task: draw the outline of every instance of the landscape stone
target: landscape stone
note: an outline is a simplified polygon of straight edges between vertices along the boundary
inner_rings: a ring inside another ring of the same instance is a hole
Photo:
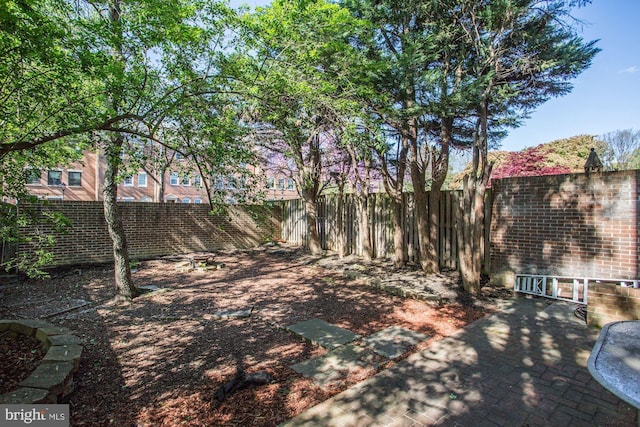
[[[362,340],[363,345],[369,347],[375,352],[387,358],[394,359],[400,356],[409,350],[409,348],[429,338],[429,336],[404,328],[395,326],[390,327],[375,333],[367,337]]]
[[[36,332],[35,336],[38,340],[42,342],[46,342],[48,336],[61,335],[67,335],[73,332],[67,328],[63,327],[59,327],[51,325],[44,327],[39,327]]]
[[[310,319],[310,320],[289,326],[286,329],[301,336],[305,339],[313,344],[321,346],[327,349],[332,349],[351,342],[362,337],[350,331],[330,324],[320,319]]]
[[[55,395],[50,395],[47,390],[28,387],[22,387],[4,394],[0,395],[0,404],[4,404],[45,403],[56,403]]]
[[[0,331],[3,331],[10,330],[13,323],[13,321],[11,320],[1,319],[0,322]]]
[[[321,386],[325,386],[333,382],[339,381],[345,378],[352,369],[363,368],[369,367],[376,368],[380,365],[379,359],[371,349],[351,344],[339,347],[325,354],[291,366],[293,370],[308,378],[312,379],[315,383]]]
[[[143,294],[149,294],[147,293],[157,292],[163,290],[163,288],[161,288],[156,285],[142,285],[137,288],[141,290]]]
[[[228,319],[235,319],[246,318],[250,317],[252,313],[252,309],[244,310],[225,310],[219,311],[213,314],[213,319],[217,320]]]
[[[47,340],[50,346],[66,345],[73,344],[81,344],[80,338],[75,335],[68,334],[66,335],[56,335],[47,337]]]
[[[343,273],[343,277],[349,280],[355,280],[364,276],[365,276],[365,274],[359,271],[351,270],[344,270]]]
[[[38,328],[42,328],[54,326],[48,322],[37,320],[20,320],[12,323],[11,330],[28,336],[35,337],[36,332]]]
[[[55,362],[53,363],[43,363],[34,370],[29,377],[28,377],[19,384],[22,387],[29,387],[47,390],[54,395],[60,395],[64,390],[64,383],[70,380],[74,367],[72,363],[66,362]]]
[[[73,364],[75,369],[79,369],[80,360],[83,348],[79,345],[75,344],[70,344],[68,345],[58,345],[50,347],[43,359],[44,362],[69,362]]]

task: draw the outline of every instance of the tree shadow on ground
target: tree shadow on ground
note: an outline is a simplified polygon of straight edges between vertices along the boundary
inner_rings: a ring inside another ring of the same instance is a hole
[[[234,424],[264,426],[278,424],[347,387],[349,382],[327,389],[322,389],[296,374],[289,366],[326,352],[281,329],[286,326],[316,317],[366,336],[391,325],[405,326],[432,336],[443,335],[456,327],[445,320],[460,321],[449,313],[434,312],[439,320],[418,317],[431,309],[426,303],[405,300],[357,283],[347,282],[340,274],[309,263],[294,254],[249,251],[216,255],[216,260],[226,264],[225,269],[202,273],[179,273],[171,261],[162,267],[159,261],[142,262],[134,278],[137,285],[153,284],[166,289],[136,299],[129,305],[112,305],[109,301],[114,292],[112,273],[108,267],[81,270],[79,274],[63,274],[62,281],[39,282],[39,293],[54,301],[68,297],[88,299],[92,305],[59,316],[51,320],[75,330],[82,336],[86,346],[80,372],[78,390],[70,398],[73,425],[110,425],[230,425]],[[275,377],[272,384],[236,392],[222,402],[215,400],[215,391],[233,377],[238,367],[248,372],[265,371]],[[254,308],[251,316],[244,319],[216,319],[217,311]],[[23,293],[24,298],[36,296]]]
[[[317,424],[327,426],[383,425],[395,423],[402,425],[490,426],[497,425],[530,426],[636,426],[636,410],[603,389],[587,372],[586,362],[598,332],[572,316],[573,307],[560,303],[549,305],[544,301],[518,298],[490,317],[480,320],[450,337],[435,343],[420,353],[314,408],[288,425]]]

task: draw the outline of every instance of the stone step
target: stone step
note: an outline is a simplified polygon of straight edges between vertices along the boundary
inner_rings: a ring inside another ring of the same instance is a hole
[[[337,327],[319,319],[311,319],[285,328],[314,344],[329,349],[328,353],[291,366],[292,369],[323,387],[344,379],[355,370],[365,368],[377,369],[380,365],[389,359],[395,359],[401,356],[418,343],[427,340],[429,336],[397,326],[393,326],[377,332],[357,342],[361,336],[342,328]]]
[[[337,348],[325,354],[291,366],[293,370],[308,378],[312,379],[315,383],[322,387],[326,387],[332,383],[338,382],[346,378],[353,371],[364,368],[378,368],[385,360],[370,349],[353,344],[348,344]]]
[[[330,350],[351,342],[362,337],[350,331],[330,324],[320,319],[310,319],[310,320],[292,325],[285,329],[296,334],[315,345],[317,345]]]

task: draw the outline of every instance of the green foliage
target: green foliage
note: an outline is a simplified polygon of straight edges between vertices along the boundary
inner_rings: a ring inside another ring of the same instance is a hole
[[[554,141],[523,150],[519,152],[495,151],[489,152],[488,158],[494,165],[492,178],[501,178],[521,176],[533,176],[568,173],[583,173],[586,160],[592,147],[601,155],[606,149],[606,144],[593,136],[587,135],[579,135],[573,137]],[[462,186],[462,177],[471,171],[472,165],[470,162],[462,172],[456,175],[451,180],[448,187],[455,190]]]
[[[35,211],[32,206],[25,208],[21,205],[0,204],[1,219],[0,224],[0,238],[7,247],[22,247],[28,250],[18,250],[16,256],[4,263],[1,267],[7,271],[14,270],[24,273],[29,277],[36,278],[48,277],[48,273],[42,269],[50,264],[54,258],[52,250],[56,242],[55,234],[65,233],[72,225],[70,221],[59,212],[43,210],[39,212]],[[29,228],[29,233],[24,233],[25,228]]]

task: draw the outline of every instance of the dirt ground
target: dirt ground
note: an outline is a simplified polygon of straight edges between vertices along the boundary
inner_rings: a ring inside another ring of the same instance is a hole
[[[128,305],[113,304],[114,288],[111,266],[85,267],[56,271],[46,280],[0,279],[0,318],[11,319],[37,318],[72,329],[83,341],[84,350],[75,390],[69,397],[73,425],[158,426],[274,426],[375,373],[371,370],[352,371],[346,378],[322,389],[290,369],[292,364],[323,354],[325,350],[307,343],[282,328],[312,318],[318,318],[365,336],[395,324],[431,336],[402,357],[425,347],[490,312],[496,299],[509,297],[511,292],[485,287],[480,297],[472,298],[460,295],[455,272],[443,273],[424,284],[425,277],[411,268],[395,270],[387,260],[355,266],[374,276],[401,275],[405,284],[420,279],[416,286],[430,286],[430,292],[457,296],[450,303],[436,304],[394,296],[366,285],[362,280],[347,280],[342,273],[345,268],[354,268],[355,259],[313,258],[299,248],[276,245],[251,250],[214,253],[215,261],[224,263],[224,268],[203,272],[182,272],[175,268],[189,256],[170,257],[140,262],[133,276],[137,286],[154,285],[162,289],[138,298]],[[275,379],[269,384],[237,391],[221,402],[215,398],[216,391],[233,378],[238,367],[249,373],[265,371]],[[239,319],[217,319],[216,313],[223,310],[252,310],[250,317]]]

